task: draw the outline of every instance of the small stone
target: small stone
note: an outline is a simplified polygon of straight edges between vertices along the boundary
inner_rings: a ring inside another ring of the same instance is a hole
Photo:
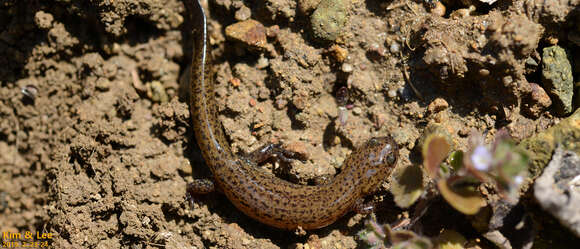
[[[390,45],[389,47],[389,51],[394,54],[399,53],[400,51],[400,44],[397,42],[393,41]]]
[[[437,16],[439,16],[441,17],[445,15],[446,9],[445,5],[439,1],[435,1],[432,5],[432,6],[429,10],[431,13]]]
[[[362,109],[359,107],[354,107],[352,110],[353,114],[358,115],[360,115],[362,113]]]
[[[235,12],[235,19],[239,21],[243,21],[248,20],[251,16],[251,12],[250,8],[246,7],[247,6],[242,6],[240,9]]]
[[[231,86],[238,87],[239,87],[241,83],[241,80],[238,78],[234,77],[229,80],[229,82],[233,85]]]
[[[52,15],[52,14],[44,12],[45,11],[39,11],[35,13],[34,21],[36,26],[41,29],[47,30],[51,28],[52,28],[54,18]]]
[[[309,154],[305,144],[303,142],[297,141],[296,142],[292,142],[284,146],[284,149],[291,152],[295,153],[299,159],[303,160],[307,160],[310,156],[310,154]]]
[[[351,0],[322,0],[314,12],[311,16],[311,20],[312,30],[315,37],[324,41],[333,41],[337,39],[347,21],[348,13],[348,9],[350,8]]]
[[[572,110],[573,85],[573,81],[571,64],[567,57],[566,51],[562,48],[558,46],[551,46],[543,49],[542,62],[542,82],[546,88],[547,92],[554,98],[553,100],[555,111],[560,114],[563,115],[569,114]]]
[[[151,81],[153,82],[147,84],[147,95],[153,102],[164,103],[168,102],[168,96],[166,92],[164,87],[160,81]]]
[[[252,98],[249,100],[249,105],[252,107],[256,106],[257,104],[256,100]]]
[[[273,38],[277,36],[280,31],[280,29],[278,25],[274,25],[269,27],[266,29],[266,35],[271,38]]]
[[[489,75],[490,73],[491,72],[487,69],[482,68],[482,69],[479,70],[479,74],[484,77]]]
[[[528,57],[525,62],[526,65],[532,67],[537,67],[538,65],[538,64],[534,58],[530,57]]]
[[[237,41],[243,43],[248,46],[252,48],[259,49],[267,49],[266,30],[264,26],[259,22],[255,20],[250,19],[245,21],[240,22],[230,25],[225,29],[226,37],[229,39]]]
[[[449,105],[447,101],[445,99],[441,98],[437,98],[431,102],[428,107],[428,112],[431,113],[437,113],[446,109]]]
[[[343,72],[348,73],[352,72],[353,70],[353,66],[351,64],[345,63],[343,65],[342,63],[342,68],[341,68]]]
[[[334,52],[332,54],[338,62],[344,62],[346,59],[348,55],[348,50],[339,46],[339,45],[334,44],[330,49],[330,51]]]
[[[534,195],[539,204],[548,212],[555,216],[560,222],[577,236],[580,236],[580,212],[577,211],[580,204],[580,188],[578,187],[580,182],[580,156],[571,151],[567,151],[561,148],[557,148],[550,162],[540,177],[536,181],[534,185]]]
[[[262,55],[258,60],[256,66],[259,69],[263,69],[268,67],[269,65],[269,60],[265,57]]]
[[[532,90],[528,96],[524,98],[523,108],[522,108],[525,113],[535,118],[539,117],[542,112],[552,104],[552,102],[550,98],[543,88],[537,84],[533,83],[530,83],[531,90]]]
[[[392,89],[388,90],[387,94],[389,98],[395,98],[397,95],[397,90],[395,89]]]

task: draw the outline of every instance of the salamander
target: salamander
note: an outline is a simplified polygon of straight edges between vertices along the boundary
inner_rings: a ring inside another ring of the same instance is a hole
[[[197,142],[207,165],[213,175],[213,182],[195,181],[188,185],[188,193],[195,195],[210,192],[215,189],[219,190],[241,211],[253,219],[276,228],[291,230],[296,229],[316,229],[329,225],[361,204],[364,197],[376,191],[381,182],[389,176],[398,158],[398,147],[390,136],[372,138],[354,150],[345,160],[340,172],[325,184],[314,186],[295,184],[266,173],[257,168],[253,160],[234,154],[226,138],[222,124],[218,118],[218,109],[215,97],[215,85],[213,77],[206,14],[199,0],[188,0],[192,24],[193,55],[190,69],[190,103],[191,120]]]

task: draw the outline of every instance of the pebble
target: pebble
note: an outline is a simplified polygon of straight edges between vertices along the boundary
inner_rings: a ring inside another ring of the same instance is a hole
[[[306,146],[303,142],[299,141],[297,141],[286,144],[284,147],[285,150],[296,153],[300,159],[305,160],[306,160],[311,157]]]
[[[387,94],[389,98],[395,98],[397,95],[397,90],[395,89],[392,89],[388,90]]]
[[[168,96],[166,92],[164,87],[160,81],[151,81],[153,82],[147,84],[147,95],[153,102],[164,103],[168,102]]]
[[[524,98],[523,111],[527,114],[535,118],[539,117],[542,112],[552,104],[552,102],[550,98],[543,88],[537,84],[533,83],[529,83],[531,88],[530,95],[526,98]]]
[[[489,76],[490,72],[488,69],[485,69],[483,68],[479,70],[479,71],[480,76],[484,76],[483,77]]]
[[[339,62],[343,62],[347,59],[348,55],[348,50],[339,46],[339,45],[334,44],[329,50],[333,52],[332,54],[337,61]]]
[[[580,163],[580,156],[574,152],[565,150],[560,147],[556,149],[552,159],[545,169],[542,175],[536,181],[534,185],[534,195],[540,206],[559,220],[561,224],[569,229],[575,236],[580,236],[580,212],[578,212],[578,206],[580,206],[580,188],[577,187],[578,181],[578,175],[580,175],[580,169],[578,166]]]
[[[313,35],[318,39],[325,41],[333,41],[337,39],[348,19],[348,9],[350,8],[351,0],[322,0],[311,16],[311,22]]]
[[[352,72],[353,70],[353,66],[351,64],[345,63],[343,65],[342,63],[342,68],[341,68],[343,72],[348,73]]]
[[[551,46],[543,49],[542,60],[542,82],[547,91],[553,98],[554,107],[556,112],[561,115],[569,114],[572,110],[573,84],[572,71],[571,64],[564,49],[558,46]]]
[[[266,33],[267,37],[274,38],[277,36],[280,31],[280,29],[278,25],[275,25],[271,26],[266,29]]]
[[[45,11],[38,11],[37,13],[36,11],[34,18],[34,22],[37,27],[41,29],[47,30],[51,28],[52,28],[53,24],[54,18],[52,15],[52,14],[44,12]]]
[[[431,13],[437,16],[441,16],[441,17],[445,15],[446,9],[445,5],[439,1],[435,1],[432,6],[429,10]]]
[[[235,19],[239,21],[243,21],[248,20],[251,16],[251,12],[250,8],[246,7],[247,6],[242,6],[240,9],[235,12]]]
[[[256,67],[259,69],[263,69],[268,67],[269,65],[269,60],[267,58],[262,55],[261,55],[257,62]]]
[[[394,54],[396,54],[400,52],[400,44],[397,42],[392,42],[389,47],[390,52]]]
[[[447,101],[445,99],[441,98],[437,98],[431,102],[428,106],[428,108],[427,108],[429,113],[437,113],[446,109],[449,105]]]
[[[249,19],[250,20],[243,21],[227,26],[225,30],[226,36],[229,39],[241,42],[250,47],[260,49],[267,49],[266,28],[259,22],[255,20]]]

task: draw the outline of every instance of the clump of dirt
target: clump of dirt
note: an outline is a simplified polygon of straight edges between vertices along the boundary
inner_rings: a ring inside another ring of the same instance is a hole
[[[271,229],[245,216],[218,193],[196,200],[192,208],[185,197],[186,183],[207,173],[190,129],[187,96],[179,80],[190,62],[190,24],[183,3],[177,0],[99,1],[6,1],[0,4],[0,232],[20,233],[41,231],[54,234],[50,242],[53,248],[189,247],[202,248],[355,248],[360,243],[355,234],[364,227],[363,216],[350,214],[331,226],[299,236],[290,232]],[[401,146],[399,168],[421,161],[413,152],[426,125],[438,122],[451,134],[458,149],[465,148],[470,130],[488,131],[488,139],[500,128],[507,128],[515,139],[522,139],[550,127],[562,118],[553,110],[541,80],[541,48],[556,44],[578,55],[577,1],[498,1],[492,5],[478,4],[473,8],[446,0],[443,11],[433,11],[432,1],[351,1],[347,21],[337,38],[330,43],[317,40],[311,32],[309,17],[312,10],[301,10],[296,1],[278,0],[243,1],[216,0],[209,3],[212,52],[214,56],[220,117],[232,147],[239,154],[249,153],[267,143],[281,143],[307,156],[306,162],[294,161],[286,168],[269,164],[261,169],[298,184],[313,184],[336,173],[352,149],[372,137],[391,134]],[[433,213],[422,220],[428,235],[436,235],[442,228],[468,232],[464,236],[474,242],[477,238],[467,221],[440,201],[436,203],[444,213],[454,213],[448,221]],[[267,44],[258,49],[226,36],[226,26],[251,19],[254,25],[263,25]],[[391,202],[387,181],[373,198],[383,203],[376,216],[384,223],[390,223],[410,213],[387,205]],[[573,66],[576,83],[580,70]],[[345,88],[348,95],[336,99]]]

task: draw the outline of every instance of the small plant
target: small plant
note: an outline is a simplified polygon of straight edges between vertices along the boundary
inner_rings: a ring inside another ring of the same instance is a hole
[[[470,146],[468,152],[454,151],[448,156],[451,147],[443,136],[434,133],[428,137],[423,145],[424,166],[431,177],[436,180],[439,191],[449,204],[462,213],[472,215],[476,213],[486,204],[477,188],[480,183],[492,183],[500,195],[510,201],[517,200],[519,188],[526,177],[529,158],[523,151],[519,151],[505,130],[499,130],[493,143],[486,145],[483,141],[484,135],[472,131],[469,138]],[[444,158],[448,158],[447,163],[443,163]]]

